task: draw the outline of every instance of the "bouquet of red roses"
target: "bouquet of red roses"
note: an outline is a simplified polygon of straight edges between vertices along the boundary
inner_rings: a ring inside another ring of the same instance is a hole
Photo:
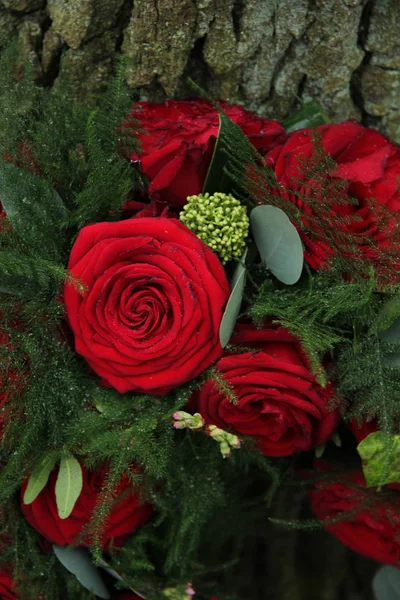
[[[2,63],[3,112],[0,173],[1,226],[0,231],[1,398],[0,493],[0,595],[4,598],[144,598],[148,600],[204,598],[237,599],[232,575],[251,535],[267,536],[267,523],[278,488],[287,485],[307,486],[314,519],[352,549],[381,563],[397,566],[400,560],[399,376],[400,151],[380,133],[352,121],[329,125],[316,102],[304,107],[284,126],[235,106],[203,99],[134,104],[123,82],[122,66],[96,109],[71,103],[65,81],[49,95],[27,79],[11,86],[13,62],[9,58]],[[12,103],[16,90],[28,98],[20,111]]]

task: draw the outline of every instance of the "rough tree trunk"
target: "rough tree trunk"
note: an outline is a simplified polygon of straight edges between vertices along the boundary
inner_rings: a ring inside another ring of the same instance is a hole
[[[156,99],[187,94],[185,79],[188,74],[216,97],[242,103],[261,114],[282,118],[295,106],[299,98],[319,97],[332,120],[357,117],[400,141],[400,45],[397,25],[400,21],[400,2],[395,0],[46,0],[4,0],[0,4],[0,45],[14,35],[18,36],[22,46],[36,61],[38,76],[45,85],[52,85],[61,70],[69,69],[78,96],[86,96],[99,91],[112,70],[112,58],[115,52],[123,52],[130,58],[126,76],[130,86],[138,89],[142,98]]]
[[[241,103],[261,114],[281,119],[297,105],[299,99],[319,98],[329,116],[336,121],[351,117],[361,118],[363,122],[379,129],[400,143],[400,37],[397,30],[400,19],[400,0],[46,0],[3,0],[0,4],[0,47],[13,37],[18,35],[21,47],[34,61],[39,81],[48,87],[54,84],[61,71],[68,69],[77,97],[90,97],[101,90],[111,73],[115,53],[123,52],[128,56],[127,81],[143,99],[162,100],[167,97],[183,97],[188,94],[186,79],[188,74],[215,97]],[[286,600],[359,600],[373,597],[367,591],[372,564],[354,556],[331,537],[321,532],[314,534],[278,531],[271,531],[271,543],[248,566],[248,573],[264,571],[259,562],[267,557],[266,575],[268,594],[262,583],[257,599]],[[283,493],[276,516],[299,517],[304,502]],[[250,600],[246,581],[238,584]]]

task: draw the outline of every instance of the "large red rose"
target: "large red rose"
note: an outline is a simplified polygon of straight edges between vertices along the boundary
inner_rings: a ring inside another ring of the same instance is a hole
[[[278,181],[285,187],[274,191],[296,205],[305,215],[304,221],[310,232],[302,235],[306,247],[305,257],[310,266],[317,269],[324,265],[329,257],[336,256],[339,250],[332,248],[326,233],[328,225],[336,230],[340,228],[357,236],[355,245],[364,257],[369,257],[380,270],[379,248],[390,247],[390,227],[387,222],[380,224],[379,213],[379,206],[385,206],[388,214],[400,210],[400,196],[398,185],[400,174],[400,152],[397,147],[379,132],[364,127],[353,121],[319,126],[315,130],[303,129],[290,134],[284,142],[270,151],[266,158],[268,165],[273,168]],[[347,185],[341,193],[343,197],[341,201],[330,207],[330,214],[326,214],[324,222],[317,224],[306,198],[312,195],[314,201],[320,197],[322,203],[323,193],[319,193],[319,185],[307,171],[307,163],[316,151],[316,134],[325,152],[335,161],[336,165],[329,176],[332,182],[336,177],[346,181]],[[339,224],[338,215],[351,215],[351,222]],[[358,201],[358,205],[350,202],[343,206],[346,195]],[[375,210],[371,209],[371,199],[375,199]],[[341,255],[347,254],[344,247]]]
[[[398,488],[397,484],[386,487],[379,493],[373,488],[365,488],[365,480],[361,472],[354,471],[346,475],[340,474],[340,480],[332,481],[321,481],[316,483],[310,494],[311,507],[320,520],[331,519],[339,519],[335,524],[325,524],[326,529],[352,550],[377,561],[396,566],[400,565],[400,494],[398,490],[388,488]]]
[[[76,351],[84,357],[96,373],[107,383],[122,393],[131,390],[162,394],[194,378],[222,355],[222,349],[219,340],[219,328],[224,308],[230,293],[225,272],[218,258],[196,235],[175,219],[143,217],[115,223],[101,223],[82,228],[71,252],[69,267],[72,274],[86,285],[87,290],[82,296],[73,284],[66,285],[65,302],[68,318],[75,337]]]
[[[10,575],[4,570],[0,569],[0,600],[17,600],[16,590],[15,588],[15,584]]]
[[[178,210],[186,203],[187,196],[199,194],[202,190],[215,145],[219,127],[218,111],[212,104],[204,100],[190,100],[188,101],[170,101],[160,104],[141,102],[136,105],[133,113],[138,120],[142,131],[139,135],[141,146],[141,152],[130,156],[131,160],[139,163],[142,171],[150,181],[149,191],[151,197],[165,201]],[[278,122],[257,116],[239,106],[230,106],[225,103],[219,103],[229,118],[239,125],[255,147],[263,154],[272,148],[277,141],[285,137],[284,129]]]
[[[281,326],[269,324],[259,331],[253,326],[239,324],[232,339],[232,343],[258,349],[253,352],[226,355],[217,362],[216,367],[222,376],[232,386],[237,402],[233,402],[224,395],[212,381],[207,381],[194,396],[195,407],[208,424],[213,424],[223,429],[256,437],[262,452],[270,456],[283,456],[306,450],[323,443],[330,437],[337,425],[339,419],[338,410],[328,410],[328,403],[332,396],[332,387],[322,388],[316,381],[310,370],[305,356],[297,339]]]
[[[31,526],[35,529],[49,542],[60,546],[69,545],[79,542],[79,545],[89,545],[91,540],[86,533],[82,539],[78,539],[88,525],[93,515],[94,509],[105,483],[106,467],[98,471],[89,471],[82,465],[83,475],[83,488],[71,514],[67,519],[61,519],[58,515],[55,493],[55,488],[58,472],[58,467],[51,474],[49,480],[44,489],[31,504],[23,504],[23,497],[27,482],[23,484],[21,492],[21,506],[23,514]],[[114,503],[105,523],[102,535],[102,548],[107,549],[112,542],[114,546],[121,546],[128,536],[147,521],[152,512],[152,507],[146,503],[142,503],[138,493],[125,475],[114,493]]]

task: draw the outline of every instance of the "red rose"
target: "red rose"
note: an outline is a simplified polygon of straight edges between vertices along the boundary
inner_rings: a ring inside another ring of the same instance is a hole
[[[23,496],[27,483],[23,483],[21,497],[21,506],[23,514],[31,526],[35,529],[49,542],[60,546],[69,545],[79,542],[79,545],[89,545],[91,540],[86,534],[81,541],[79,537],[91,520],[99,495],[103,488],[107,471],[106,466],[98,471],[89,471],[82,465],[83,475],[83,488],[71,514],[67,519],[61,519],[58,515],[55,493],[55,488],[58,472],[58,467],[51,474],[49,480],[44,489],[31,504],[23,504]],[[114,493],[114,504],[107,518],[102,535],[102,546],[106,550],[112,541],[114,546],[121,546],[128,536],[147,521],[152,512],[152,507],[148,504],[143,504],[139,496],[125,475]]]
[[[342,514],[344,517],[333,524],[325,524],[326,529],[352,550],[374,560],[387,564],[398,566],[400,561],[400,541],[398,535],[400,527],[400,495],[394,488],[399,486],[385,486],[384,490],[378,493],[374,488],[366,488],[364,476],[359,472],[355,471],[345,476],[341,474],[340,481],[319,481],[310,493],[311,508],[320,520],[339,518]]]
[[[15,588],[15,584],[11,577],[7,572],[0,568],[0,600],[17,600],[16,590]]]
[[[339,203],[331,211],[331,218],[327,214],[323,224],[318,226],[312,218],[313,211],[307,203],[307,196],[311,190],[316,191],[316,182],[307,178],[304,168],[316,149],[314,130],[305,129],[294,132],[280,145],[271,150],[266,157],[267,164],[274,169],[277,179],[289,192],[274,190],[296,205],[305,215],[311,234],[303,234],[303,241],[306,247],[305,258],[310,266],[317,269],[324,265],[328,258],[337,254],[331,247],[325,231],[330,218],[334,219],[330,226],[336,229],[340,226],[336,218],[340,215],[352,215],[359,219],[346,225],[342,223],[343,230],[357,235],[359,240],[359,249],[363,254],[378,263],[379,247],[384,248],[389,244],[388,237],[390,226],[385,233],[379,223],[376,212],[371,210],[368,200],[376,199],[377,209],[382,204],[390,213],[400,210],[400,194],[398,190],[398,180],[400,176],[400,152],[395,145],[377,131],[365,127],[352,121],[339,124],[322,125],[316,128],[324,150],[336,163],[336,169],[331,175],[349,182],[343,193],[358,200],[357,206],[350,202],[345,206]]]
[[[238,325],[231,343],[256,348],[260,351],[226,355],[218,361],[216,368],[232,387],[238,403],[232,402],[221,393],[212,381],[207,381],[194,396],[196,410],[201,413],[206,422],[236,433],[255,436],[263,453],[270,456],[284,456],[309,449],[328,440],[336,427],[339,419],[338,410],[329,411],[327,405],[332,396],[332,387],[322,388],[311,373],[305,356],[297,339],[282,327],[268,324],[260,331],[249,325]]]
[[[361,422],[360,426],[354,418],[347,425],[348,428],[353,434],[359,443],[366,437],[371,433],[375,432],[379,429],[376,420],[368,421]]]
[[[65,291],[65,302],[68,318],[75,336],[76,351],[85,357],[92,368],[107,383],[122,393],[131,390],[162,394],[194,378],[222,355],[222,349],[219,340],[219,328],[224,308],[230,293],[225,271],[216,255],[193,233],[175,219],[143,217],[115,223],[101,223],[82,228],[71,252],[69,270],[88,287],[82,296],[73,284],[67,285]]]
[[[141,102],[136,105],[133,113],[138,120],[142,131],[139,135],[141,146],[141,152],[130,156],[131,161],[139,162],[141,170],[150,181],[149,192],[152,197],[165,201],[180,210],[186,202],[187,196],[201,193],[213,152],[219,128],[218,112],[212,104],[204,100],[191,100],[189,101],[170,101],[160,104]],[[254,146],[263,154],[272,148],[285,134],[283,127],[275,121],[259,117],[239,106],[230,106],[224,103],[219,103],[231,120],[239,125]]]

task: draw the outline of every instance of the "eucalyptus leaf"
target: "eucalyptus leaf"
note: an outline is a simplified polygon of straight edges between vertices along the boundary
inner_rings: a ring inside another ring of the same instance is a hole
[[[56,502],[59,516],[61,519],[65,519],[69,517],[82,490],[83,483],[82,470],[80,463],[76,460],[74,456],[70,455],[61,459],[60,466],[55,488]]]
[[[282,282],[288,285],[293,285],[298,281],[302,273],[304,258],[303,246],[299,235],[296,229],[287,216],[282,210],[276,207],[267,205],[255,207],[250,214],[250,219],[253,236],[263,262],[270,271]]]
[[[283,121],[283,125],[288,133],[304,128],[314,127],[328,123],[329,121],[319,101],[315,99],[305,103],[295,112]]]
[[[99,571],[91,561],[89,551],[85,548],[81,548],[53,545],[53,551],[58,559],[67,570],[75,576],[81,585],[94,594],[99,597],[107,600],[111,597],[100,575]]]
[[[36,468],[32,472],[29,478],[27,486],[24,493],[23,500],[24,504],[29,504],[33,502],[45,487],[47,483],[50,474],[56,464],[56,460],[54,456],[45,456],[40,462]]]
[[[400,482],[400,435],[392,435],[389,441],[389,445],[391,450],[389,464],[387,464],[388,444],[387,434],[382,431],[377,431],[371,433],[358,444],[357,450],[362,460],[362,467],[367,487],[379,486],[390,483]]]
[[[375,575],[372,585],[375,598],[375,600],[400,600],[400,570],[392,566],[386,565],[380,568]]]
[[[247,254],[247,249],[246,249],[236,267],[231,282],[231,293],[222,318],[220,326],[219,335],[221,346],[224,347],[228,344],[234,330],[239,313],[242,301],[245,283],[246,269],[244,265]]]

